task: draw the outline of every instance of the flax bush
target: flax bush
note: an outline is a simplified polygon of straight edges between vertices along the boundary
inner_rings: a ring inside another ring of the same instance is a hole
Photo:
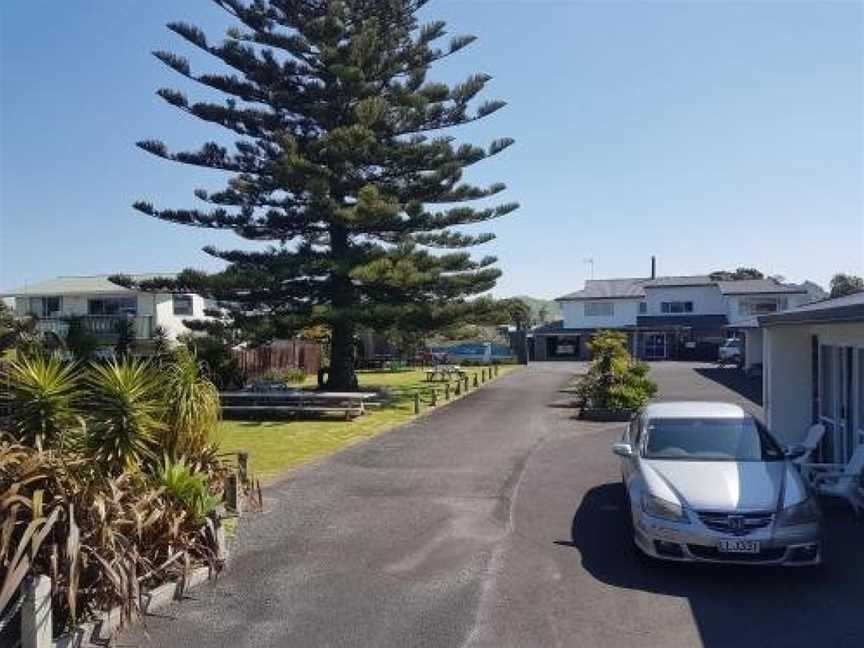
[[[215,512],[222,498],[227,472],[209,435],[218,418],[218,392],[202,374],[194,356],[182,354],[157,364],[128,358],[82,366],[43,356],[12,363],[0,382],[10,417],[0,420],[0,614],[16,601],[22,580],[30,574],[49,574],[55,586],[53,606],[56,631],[119,604],[126,619],[136,615],[140,589],[161,583],[204,563],[218,569]]]

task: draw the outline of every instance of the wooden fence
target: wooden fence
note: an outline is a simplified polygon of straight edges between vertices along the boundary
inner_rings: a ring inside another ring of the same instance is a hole
[[[253,380],[271,371],[283,371],[291,369],[302,369],[308,374],[317,374],[322,362],[322,352],[320,344],[299,340],[286,340],[274,343],[270,345],[247,349],[237,350],[234,353],[247,380]]]

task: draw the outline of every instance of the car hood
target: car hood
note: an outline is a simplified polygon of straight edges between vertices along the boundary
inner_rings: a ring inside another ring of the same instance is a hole
[[[649,491],[660,498],[669,499],[669,495],[674,495],[683,506],[695,510],[720,511],[772,511],[777,509],[779,499],[784,490],[787,468],[785,461],[765,462],[727,462],[668,460],[643,460],[643,472]]]

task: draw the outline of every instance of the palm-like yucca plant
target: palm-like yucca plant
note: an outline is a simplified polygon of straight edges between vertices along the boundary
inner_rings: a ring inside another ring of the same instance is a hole
[[[91,391],[89,413],[92,419],[87,438],[87,445],[91,455],[111,473],[117,473],[123,470],[137,471],[143,461],[152,459],[159,435],[165,428],[163,420],[165,408],[160,374],[145,360],[127,358],[120,361],[113,360],[105,364],[92,364],[88,377],[88,385]]]
[[[184,346],[180,346],[174,353],[172,361],[164,367],[167,374],[165,383],[166,427],[162,435],[162,447],[174,457],[185,455],[196,456],[206,448],[211,433],[218,423],[220,415],[220,399],[218,389],[206,376],[203,365],[198,360],[194,353]]]
[[[33,445],[39,449],[60,446],[66,432],[75,427],[78,420],[75,402],[81,395],[75,365],[67,363],[54,356],[49,357],[38,355],[9,363],[8,380],[8,392],[5,396],[11,407],[14,433],[25,443]]]

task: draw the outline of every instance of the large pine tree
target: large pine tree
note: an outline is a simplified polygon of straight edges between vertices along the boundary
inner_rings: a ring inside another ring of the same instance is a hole
[[[453,228],[490,220],[515,210],[515,203],[473,208],[467,203],[501,193],[503,183],[481,188],[462,182],[464,169],[511,146],[512,139],[496,140],[486,149],[456,141],[449,129],[481,119],[506,105],[500,101],[474,101],[491,77],[480,73],[453,87],[426,78],[432,65],[471,44],[473,36],[453,37],[447,46],[436,45],[446,34],[444,22],[419,23],[417,13],[426,0],[212,0],[239,21],[220,44],[211,42],[199,28],[185,23],[168,24],[169,29],[233,69],[232,73],[195,73],[186,58],[162,50],[153,54],[177,73],[227,95],[225,103],[192,103],[177,89],[160,89],[157,94],[174,107],[240,135],[231,151],[213,141],[192,152],[171,152],[160,140],[141,141],[137,146],[161,158],[231,173],[226,187],[218,192],[194,191],[197,198],[211,206],[203,209],[162,209],[144,201],[134,204],[138,211],[163,220],[198,227],[232,230],[246,239],[272,243],[256,252],[204,249],[229,264],[224,272],[209,275],[187,269],[176,281],[151,281],[141,287],[201,292],[229,305],[232,322],[259,340],[293,334],[303,327],[323,325],[331,332],[331,366],[327,386],[333,389],[354,389],[354,339],[357,328],[429,330],[468,318],[482,305],[472,297],[492,288],[500,274],[493,256],[474,261],[465,249],[492,240],[492,234],[466,235]]]

